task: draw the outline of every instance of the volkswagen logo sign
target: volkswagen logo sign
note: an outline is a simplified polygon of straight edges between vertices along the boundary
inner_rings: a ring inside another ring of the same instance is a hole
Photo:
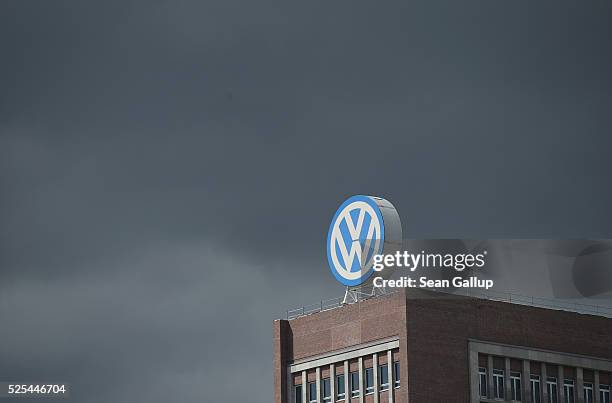
[[[341,283],[350,287],[362,285],[372,275],[373,255],[384,253],[384,249],[390,242],[394,243],[401,242],[401,225],[397,211],[391,203],[384,199],[378,197],[358,195],[349,198],[339,207],[333,218],[328,232],[327,243],[327,253],[329,266],[336,279]]]

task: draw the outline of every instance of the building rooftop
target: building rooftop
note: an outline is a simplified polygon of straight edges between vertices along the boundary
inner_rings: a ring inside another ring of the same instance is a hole
[[[433,289],[427,289],[431,292],[462,297],[467,297],[515,304],[563,311],[607,317],[612,319],[612,306],[590,304],[568,300],[527,296],[516,293],[509,292],[487,291],[478,291],[467,289],[458,289],[451,292],[447,290]],[[348,304],[355,303],[380,296],[398,293],[404,289],[389,289],[377,288],[376,294],[364,292],[357,292],[353,293],[354,298],[351,302],[347,303],[344,296],[323,300],[316,303],[286,310],[286,319],[291,320],[305,316],[325,311],[336,309]]]

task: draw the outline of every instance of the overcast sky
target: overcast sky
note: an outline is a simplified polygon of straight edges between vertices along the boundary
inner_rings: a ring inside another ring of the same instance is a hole
[[[303,1],[44,1],[4,0],[0,10],[0,381],[59,381],[73,384],[72,401],[85,403],[232,402],[269,403],[272,399],[272,321],[289,308],[342,294],[327,269],[324,244],[329,221],[339,203],[352,194],[378,194],[393,202],[401,213],[405,237],[539,237],[612,237],[612,159],[612,4],[608,1]]]

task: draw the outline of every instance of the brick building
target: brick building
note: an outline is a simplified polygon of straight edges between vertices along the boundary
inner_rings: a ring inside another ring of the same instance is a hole
[[[274,403],[342,402],[347,403],[404,403],[451,402],[467,403],[509,401],[536,403],[609,403],[612,366],[612,319],[601,316],[436,293],[410,290],[373,298],[289,320],[274,321]]]

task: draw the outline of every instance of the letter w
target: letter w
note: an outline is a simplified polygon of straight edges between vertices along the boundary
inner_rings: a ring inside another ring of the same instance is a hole
[[[348,229],[352,239],[350,250],[350,253],[347,249],[344,240],[338,240],[338,244],[344,261],[346,266],[346,271],[351,271],[354,261],[356,255],[361,270],[362,267],[362,246],[359,240],[364,220],[365,210],[361,209],[357,220],[357,224],[355,225],[350,214],[348,214],[345,218]],[[369,251],[371,240],[374,232],[375,226],[371,224],[368,229],[364,250]]]

